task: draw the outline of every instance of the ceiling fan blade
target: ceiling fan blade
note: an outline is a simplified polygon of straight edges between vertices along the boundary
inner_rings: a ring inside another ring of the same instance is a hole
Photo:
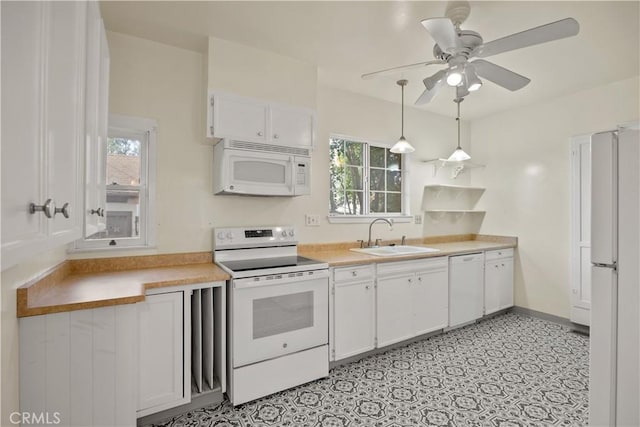
[[[490,62],[480,59],[471,62],[479,76],[507,89],[513,91],[519,90],[525,86],[530,82],[530,79]]]
[[[446,62],[439,60],[433,60],[429,61],[411,64],[381,70],[369,73],[364,74],[360,77],[363,79],[369,79],[385,75],[392,74],[406,70],[420,68],[436,64],[443,64]]]
[[[474,49],[470,56],[480,57],[483,58],[509,51],[534,45],[548,42],[568,37],[577,35],[579,31],[579,24],[574,18],[567,18],[555,22],[540,26],[504,37],[481,45]]]
[[[425,90],[415,102],[414,105],[421,105],[429,103],[435,96],[444,82],[444,79],[440,79],[434,83],[431,89],[427,87]]]
[[[445,17],[441,18],[431,18],[420,21],[443,52],[452,53],[461,48],[461,43],[454,25],[450,19]]]

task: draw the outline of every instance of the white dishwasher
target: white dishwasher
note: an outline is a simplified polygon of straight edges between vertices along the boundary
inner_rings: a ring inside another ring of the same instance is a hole
[[[484,294],[483,296],[484,256],[482,253],[469,254],[449,257],[449,327],[452,328],[469,323],[483,316]]]

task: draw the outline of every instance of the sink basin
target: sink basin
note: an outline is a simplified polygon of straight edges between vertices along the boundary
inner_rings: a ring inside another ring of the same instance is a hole
[[[350,249],[351,251],[363,253],[370,255],[379,256],[395,256],[416,254],[437,252],[440,250],[433,248],[416,246],[400,245],[394,246],[386,246],[367,248],[354,248]]]

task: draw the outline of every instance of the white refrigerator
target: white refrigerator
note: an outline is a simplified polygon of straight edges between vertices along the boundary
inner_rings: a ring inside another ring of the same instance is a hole
[[[640,249],[640,145],[638,125],[618,129],[618,131],[594,134],[591,139],[592,176],[591,203],[591,228],[592,298],[590,340],[590,393],[589,426],[640,426],[640,361],[639,352],[640,330]]]

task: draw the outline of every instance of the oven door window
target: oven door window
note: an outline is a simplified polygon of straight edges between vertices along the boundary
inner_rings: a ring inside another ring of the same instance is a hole
[[[302,292],[279,296],[262,298],[253,300],[253,339],[257,339],[276,335],[312,327],[314,314],[313,291]]]
[[[328,278],[324,277],[283,283],[263,284],[252,287],[234,287],[232,296],[233,364],[237,367],[326,344],[328,340]],[[250,282],[251,279],[240,279]]]

